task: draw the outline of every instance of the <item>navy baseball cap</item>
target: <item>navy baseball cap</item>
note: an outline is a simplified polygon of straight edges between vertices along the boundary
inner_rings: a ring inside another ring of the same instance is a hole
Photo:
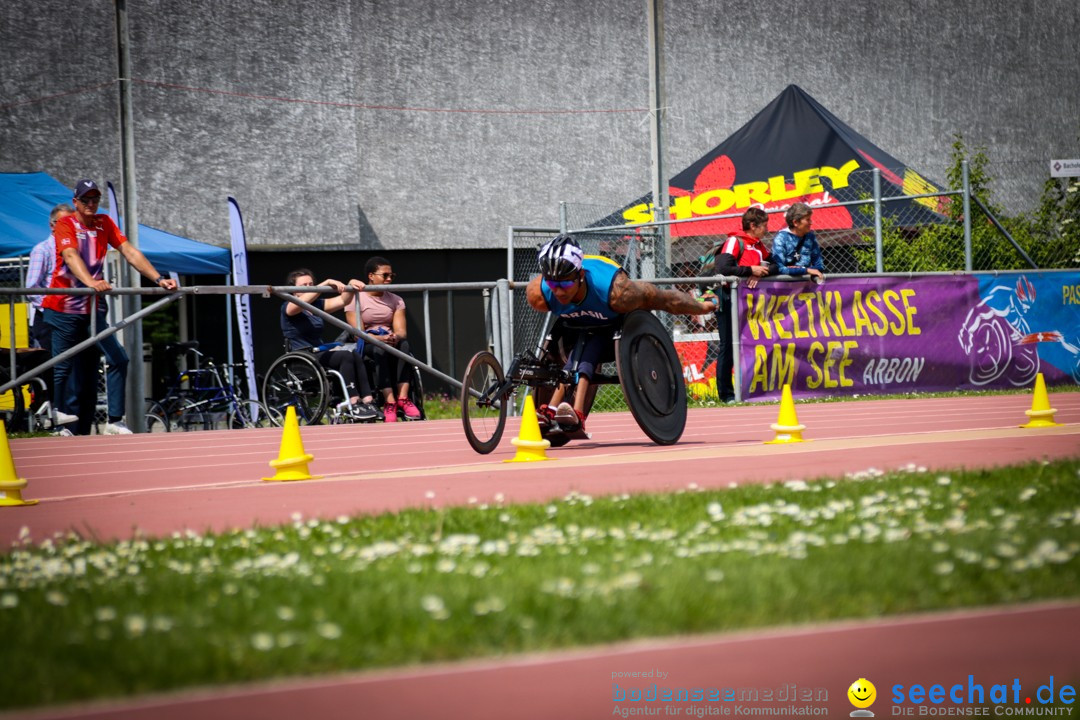
[[[75,186],[73,198],[81,198],[87,194],[96,193],[100,196],[101,192],[96,183],[90,179],[82,179]]]

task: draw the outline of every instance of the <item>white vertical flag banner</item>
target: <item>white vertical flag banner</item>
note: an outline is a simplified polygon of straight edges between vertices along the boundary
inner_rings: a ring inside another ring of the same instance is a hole
[[[109,204],[108,215],[122,234],[126,236],[119,213],[119,207],[115,189],[111,181],[106,181],[106,191]],[[110,263],[108,260],[106,266],[108,274],[106,278],[115,283],[117,282],[123,272],[120,262],[117,258],[117,251],[111,251],[112,258]],[[117,308],[121,297],[116,296],[114,302],[108,303],[110,322],[115,324],[118,317],[122,317],[122,311]],[[118,334],[121,345],[125,345],[125,330],[120,330]]]
[[[255,373],[250,305],[250,296],[245,294],[236,294],[234,298],[243,356],[246,368],[246,380],[250,399],[258,401],[258,390],[255,377]],[[246,254],[246,242],[242,218],[237,201],[229,196],[228,201],[230,224],[232,253],[233,281],[234,286],[244,286],[249,284]]]

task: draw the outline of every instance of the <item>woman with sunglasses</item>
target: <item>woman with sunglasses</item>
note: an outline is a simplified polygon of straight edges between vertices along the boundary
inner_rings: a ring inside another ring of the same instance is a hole
[[[357,293],[361,316],[356,318],[355,305],[347,311],[346,316],[349,323],[376,337],[383,343],[411,356],[407,335],[406,313],[404,300],[398,295],[386,290]],[[399,411],[407,422],[421,419],[421,412],[408,397],[411,372],[409,364],[373,343],[365,343],[364,356],[375,365],[376,384],[384,397],[384,422],[397,422]],[[388,285],[393,281],[394,275],[389,260],[377,256],[369,259],[365,267],[368,287]]]
[[[649,282],[631,280],[626,272],[614,261],[600,256],[585,256],[576,238],[562,233],[542,247],[538,257],[541,275],[530,280],[526,292],[528,303],[539,312],[550,312],[559,318],[562,326],[576,335],[584,331],[588,333],[578,357],[569,359],[565,368],[572,371],[575,360],[578,379],[573,406],[563,401],[567,386],[557,387],[548,404],[541,407],[539,412],[546,421],[583,429],[585,417],[584,409],[591,379],[597,368],[613,355],[613,338],[617,319],[635,309],[661,310],[676,314],[703,315],[714,311],[712,302],[698,301],[688,294],[674,290],[661,289]],[[574,339],[570,338],[568,347],[573,347]]]

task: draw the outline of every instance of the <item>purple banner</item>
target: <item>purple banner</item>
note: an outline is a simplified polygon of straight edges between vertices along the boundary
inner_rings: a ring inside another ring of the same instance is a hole
[[[738,296],[743,400],[777,400],[785,383],[796,396],[813,397],[833,395],[882,394],[1028,386],[1037,371],[1043,372],[1048,383],[1080,382],[1080,343],[1077,336],[1076,307],[1067,307],[1068,290],[1080,285],[1080,273],[1050,273],[1035,278],[1041,289],[1042,309],[1035,306],[1031,280],[1017,284],[1017,278],[967,275],[902,278],[831,278],[823,286],[805,282],[763,282],[752,290],[740,285]],[[1060,362],[1040,361],[1041,343],[1051,344],[1046,353],[1063,357]],[[1000,286],[1012,288],[1009,298]]]

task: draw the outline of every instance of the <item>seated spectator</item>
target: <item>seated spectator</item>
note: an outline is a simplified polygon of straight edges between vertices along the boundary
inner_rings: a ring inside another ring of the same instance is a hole
[[[362,292],[357,295],[360,308],[360,318],[356,317],[355,309],[349,308],[346,313],[349,323],[376,337],[382,342],[406,354],[411,354],[407,336],[405,301],[398,295],[385,290],[374,292]],[[372,343],[365,343],[364,355],[372,361],[376,370],[376,383],[384,398],[384,421],[396,422],[399,410],[406,421],[421,419],[421,412],[408,397],[411,372],[410,364]],[[395,276],[389,261],[381,257],[372,257],[366,264],[367,286],[390,284]]]
[[[321,366],[337,371],[344,379],[349,394],[350,410],[353,417],[359,420],[372,420],[378,418],[378,410],[373,404],[374,399],[362,357],[348,345],[336,344],[332,347],[325,347],[322,336],[324,319],[290,302],[284,302],[280,317],[280,325],[290,351],[312,348],[315,356]],[[351,279],[347,285],[333,279],[327,279],[317,284],[334,287],[339,292],[339,296],[326,298],[318,293],[298,293],[296,297],[328,313],[336,312],[352,302],[355,291],[364,287],[363,282]],[[301,268],[288,273],[286,284],[292,286],[314,286],[313,274],[309,269]]]

